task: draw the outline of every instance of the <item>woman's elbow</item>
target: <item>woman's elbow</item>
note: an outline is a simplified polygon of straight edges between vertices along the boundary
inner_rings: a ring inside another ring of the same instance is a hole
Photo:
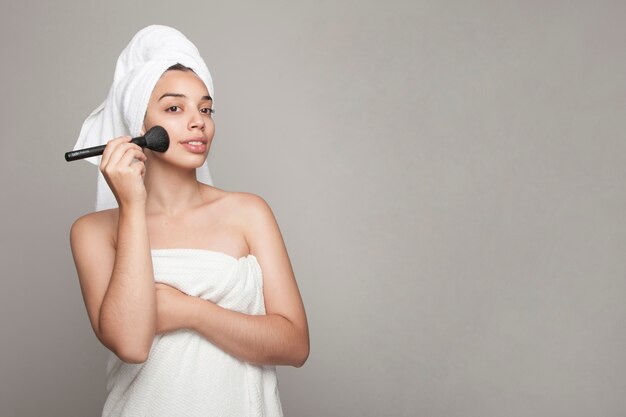
[[[303,366],[307,360],[310,352],[310,349],[308,337],[305,340],[297,350],[298,353],[295,357],[294,363],[292,365],[297,368],[299,368]]]
[[[101,339],[101,342],[122,361],[126,363],[133,364],[137,364],[144,363],[148,358],[150,351],[144,347],[138,346],[133,346],[128,343],[107,343]]]
[[[120,337],[114,337],[110,334],[102,332],[96,332],[98,338],[103,345],[117,356],[122,362],[133,364],[139,364],[145,362],[148,358],[152,344],[152,340],[146,340],[142,343],[139,343],[135,338],[131,339],[126,338],[120,341]]]
[[[291,365],[294,366],[296,368],[301,368],[305,363],[308,357],[308,354],[304,355],[306,356],[302,356],[296,359],[298,360]]]
[[[118,358],[122,361],[126,363],[133,364],[140,364],[146,362],[149,356],[149,352],[142,350],[136,350],[134,351],[126,349],[118,349],[113,351]]]

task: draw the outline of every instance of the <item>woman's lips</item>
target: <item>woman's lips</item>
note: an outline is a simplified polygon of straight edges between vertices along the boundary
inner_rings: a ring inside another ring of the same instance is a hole
[[[202,153],[206,152],[207,146],[208,145],[204,143],[195,145],[187,142],[181,142],[181,145],[188,150],[193,153]]]

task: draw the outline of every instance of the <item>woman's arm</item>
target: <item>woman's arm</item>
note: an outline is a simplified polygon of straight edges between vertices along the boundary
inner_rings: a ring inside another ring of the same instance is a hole
[[[245,235],[252,254],[258,259],[263,275],[263,287],[266,315],[251,315],[229,310],[197,297],[189,297],[187,305],[188,312],[184,313],[189,321],[187,326],[201,334],[215,345],[234,356],[251,363],[266,365],[288,365],[299,367],[305,363],[309,354],[309,337],[307,319],[302,301],[283,239],[274,216],[269,206],[261,197],[247,193],[240,193],[240,202],[244,207]]]
[[[278,314],[258,315],[250,315],[226,309],[208,301],[195,297],[190,302],[194,312],[190,325],[191,329],[201,334],[215,345],[234,356],[247,362],[260,365],[289,365],[300,368],[305,362],[308,356],[308,337],[293,323],[286,318]]]
[[[131,208],[119,210],[117,249],[108,231],[108,227],[104,227],[101,214],[96,213],[84,216],[75,221],[70,231],[70,243],[84,300],[92,327],[100,342],[125,362],[138,363],[145,361],[153,340],[156,318],[156,301],[151,260],[149,253],[144,213],[141,208],[131,209]]]
[[[117,244],[114,267],[109,284],[100,308],[99,323],[101,335],[116,347],[115,352],[123,360],[134,363],[141,363],[147,359],[154,337],[156,325],[156,300],[150,246],[148,238],[145,205],[120,207]]]
[[[109,141],[103,153],[100,168],[120,204],[117,219],[117,243],[115,243],[112,230],[115,226],[110,213],[93,213],[80,218],[71,226],[70,241],[84,299],[92,326],[99,340],[125,362],[139,363],[146,360],[153,341],[156,324],[156,299],[145,210],[146,191],[143,182],[145,156],[138,145],[130,143],[131,136],[124,136]],[[133,158],[139,158],[139,162],[133,163]]]
[[[252,363],[261,364],[289,365],[301,367],[309,356],[309,338],[307,321],[305,311],[288,255],[280,230],[270,207],[261,197],[248,193],[240,193],[238,205],[243,208],[243,228],[250,251],[258,260],[263,274],[263,291],[266,315],[249,315],[225,309],[210,302],[200,299],[194,299],[191,327],[216,345],[235,356]]]

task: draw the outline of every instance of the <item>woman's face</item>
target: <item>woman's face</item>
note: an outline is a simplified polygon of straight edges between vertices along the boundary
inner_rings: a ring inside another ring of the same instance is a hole
[[[170,143],[168,150],[164,153],[154,152],[146,149],[146,156],[161,154],[155,157],[186,167],[197,167],[202,165],[207,156],[215,131],[215,127],[211,114],[212,100],[202,80],[192,71],[169,70],[164,73],[157,83],[150,97],[143,126],[143,133],[156,125],[160,125],[168,132]],[[183,143],[192,140],[191,144]]]

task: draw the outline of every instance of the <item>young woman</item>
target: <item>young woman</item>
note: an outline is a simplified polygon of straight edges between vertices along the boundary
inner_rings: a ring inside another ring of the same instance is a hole
[[[196,169],[205,163],[215,131],[211,97],[205,83],[191,68],[178,64],[170,67],[161,75],[149,97],[141,134],[157,124],[164,127],[169,134],[170,146],[163,154],[130,143],[131,135],[125,135],[108,140],[99,167],[119,206],[81,216],[72,226],[70,236],[71,247],[87,312],[96,337],[111,351],[108,364],[107,398],[102,415],[186,415],[282,415],[274,365],[303,366],[309,354],[309,336],[305,311],[283,239],[270,207],[264,199],[251,193],[226,191],[197,181]]]

